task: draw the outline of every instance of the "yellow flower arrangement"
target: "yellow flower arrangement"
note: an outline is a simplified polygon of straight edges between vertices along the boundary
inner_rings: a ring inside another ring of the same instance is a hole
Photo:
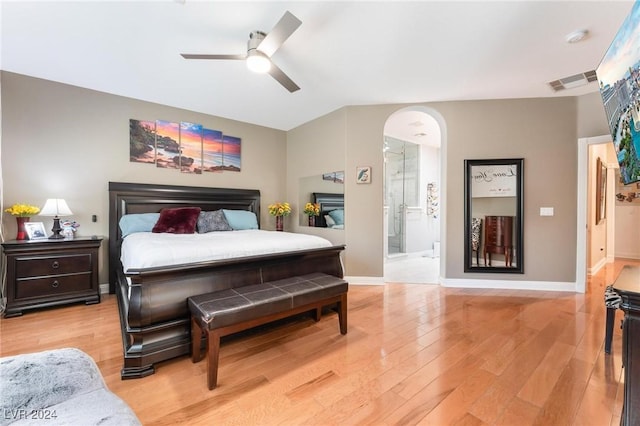
[[[9,208],[5,209],[5,213],[6,212],[14,216],[21,217],[29,217],[37,214],[40,212],[40,208],[35,206],[24,204],[14,204]]]
[[[319,216],[320,212],[320,205],[317,203],[312,203],[308,202],[307,204],[306,202],[304,209],[304,213],[309,216]]]
[[[279,203],[275,203],[268,206],[269,212],[272,216],[287,216],[292,213],[290,212],[292,211],[289,203],[285,202],[283,203],[277,202]]]

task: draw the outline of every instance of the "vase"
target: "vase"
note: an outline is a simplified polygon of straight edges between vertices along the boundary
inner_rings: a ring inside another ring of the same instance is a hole
[[[283,231],[284,225],[283,220],[283,216],[276,216],[276,231]]]
[[[315,227],[315,216],[310,215],[308,218],[308,225],[311,227]]]
[[[27,239],[27,235],[25,225],[25,223],[30,221],[30,217],[16,217],[17,225],[17,229],[18,227],[17,233],[16,240],[25,240]]]

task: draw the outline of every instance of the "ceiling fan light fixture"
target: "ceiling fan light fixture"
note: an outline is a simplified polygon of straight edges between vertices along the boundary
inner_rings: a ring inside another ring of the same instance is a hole
[[[260,52],[254,49],[249,51],[246,62],[248,69],[254,72],[259,73],[266,73],[270,71],[271,65],[271,61],[267,56]]]

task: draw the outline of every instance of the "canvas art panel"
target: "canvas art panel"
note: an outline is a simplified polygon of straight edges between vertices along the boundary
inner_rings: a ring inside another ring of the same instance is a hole
[[[202,172],[203,152],[202,154],[203,146],[202,133],[203,129],[203,125],[185,122],[180,122],[180,152],[178,157],[178,161],[181,172],[188,173],[201,174]]]
[[[203,146],[203,170],[206,172],[221,172],[223,163],[223,136],[221,131],[204,128],[202,140]]]
[[[233,136],[223,135],[223,170],[241,172],[241,163],[240,159],[241,149],[241,139]]]
[[[180,123],[161,120],[156,120],[156,166],[160,168],[179,169],[179,162],[180,146],[179,142],[180,132]]]
[[[130,119],[129,130],[130,128],[130,161],[133,162],[148,163],[152,164],[155,163],[155,121],[150,121]]]
[[[147,120],[129,119],[130,139],[130,162],[154,164],[159,168],[180,170],[182,173],[199,174],[203,172],[241,171],[241,138],[233,136],[224,135],[222,131],[205,128],[201,124],[186,122],[175,122],[163,120]]]

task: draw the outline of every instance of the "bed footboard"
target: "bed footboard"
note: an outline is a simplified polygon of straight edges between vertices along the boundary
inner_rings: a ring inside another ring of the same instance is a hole
[[[122,331],[124,356],[124,366],[120,374],[123,379],[144,377],[154,373],[156,363],[179,356],[190,354],[191,345],[189,309],[186,302],[188,297],[241,286],[254,284],[318,272],[343,278],[343,270],[340,254],[344,249],[344,245],[325,248],[304,250],[226,260],[158,268],[149,268],[129,271],[126,276],[132,281],[130,286],[123,273],[119,274],[117,293]]]

